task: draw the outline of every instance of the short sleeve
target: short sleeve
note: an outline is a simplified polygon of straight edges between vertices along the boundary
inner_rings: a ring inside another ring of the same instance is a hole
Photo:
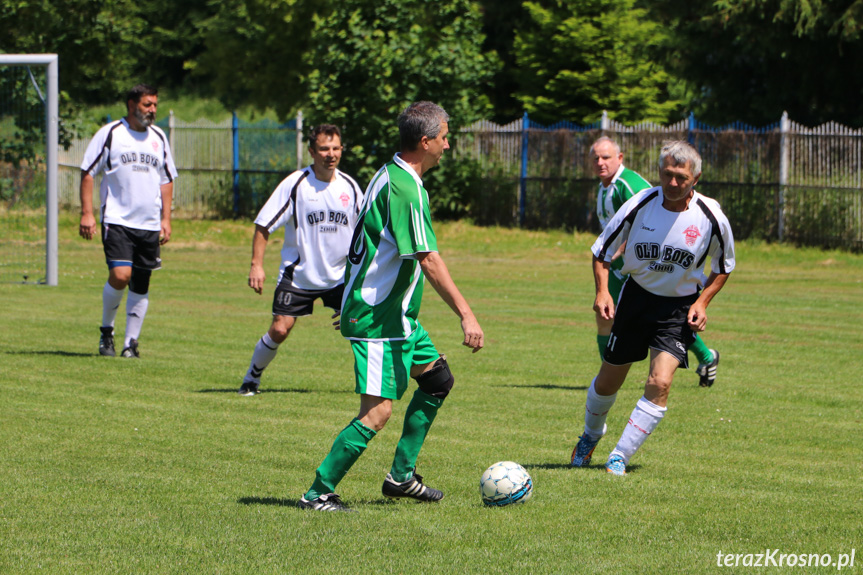
[[[436,239],[432,226],[426,191],[421,187],[415,184],[411,186],[403,186],[393,187],[390,197],[390,228],[399,253],[401,257],[412,257],[418,253],[432,252],[437,251]]]

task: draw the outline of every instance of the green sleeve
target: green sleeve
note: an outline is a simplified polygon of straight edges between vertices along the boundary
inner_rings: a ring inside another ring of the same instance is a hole
[[[412,180],[406,185],[397,185],[393,186],[390,198],[390,228],[400,255],[404,257],[423,252],[437,251],[436,238],[432,226],[427,193]]]

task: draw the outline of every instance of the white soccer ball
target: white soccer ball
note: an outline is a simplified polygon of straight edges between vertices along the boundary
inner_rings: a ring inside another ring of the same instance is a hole
[[[488,467],[482,475],[480,482],[480,494],[485,505],[498,507],[527,502],[531,498],[533,491],[533,485],[531,477],[521,465],[511,461],[500,461]]]

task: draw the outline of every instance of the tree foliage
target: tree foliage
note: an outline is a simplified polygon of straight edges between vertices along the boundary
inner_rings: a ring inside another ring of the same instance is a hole
[[[305,52],[319,49],[319,45],[328,42],[325,38],[315,36],[312,20],[317,9],[325,16],[329,12],[328,4],[312,2],[308,0],[211,0],[212,15],[198,24],[204,40],[204,49],[193,64],[195,77],[211,78],[212,92],[230,109],[249,104],[260,109],[273,108],[283,118],[291,116],[305,100],[303,80],[309,69],[306,63]]]
[[[530,24],[517,32],[514,45],[519,72],[519,98],[528,112],[542,122],[565,120],[587,123],[598,120],[605,109],[617,119],[626,122],[645,120],[665,121],[680,104],[669,98],[667,88],[670,78],[661,62],[657,59],[666,40],[664,32],[656,22],[647,18],[647,11],[635,6],[635,0],[541,0],[524,4],[530,18]]]
[[[497,61],[493,54],[483,54],[480,13],[477,5],[469,0],[449,0],[430,3],[423,0],[344,0],[331,5],[329,14],[314,16],[314,37],[318,39],[316,49],[306,52],[308,73],[305,79],[306,103],[304,110],[311,123],[327,122],[343,126],[346,151],[342,164],[362,181],[370,177],[378,167],[398,150],[397,115],[413,100],[431,100],[443,106],[451,116],[450,129],[456,136],[458,127],[490,114],[488,99],[482,95],[485,84],[491,77]]]
[[[801,123],[812,125],[832,120],[851,125],[863,125],[863,109],[859,104],[863,95],[863,76],[852,72],[863,68],[863,40],[859,35],[859,21],[855,15],[860,8],[860,0],[809,1],[801,0],[720,0],[708,11],[685,0],[655,0],[653,5],[657,19],[676,31],[676,57],[668,61],[671,69],[691,87],[690,107],[699,117],[717,125],[739,119],[758,126],[778,121],[784,111]]]
[[[0,51],[8,53],[57,53],[60,57],[61,86],[70,99],[81,104],[100,104],[116,101],[134,84],[144,82],[159,85],[180,85],[186,76],[184,66],[187,59],[194,56],[201,45],[193,22],[203,17],[206,10],[205,0],[188,0],[180,6],[170,0],[153,0],[143,3],[127,0],[3,0],[0,4]]]

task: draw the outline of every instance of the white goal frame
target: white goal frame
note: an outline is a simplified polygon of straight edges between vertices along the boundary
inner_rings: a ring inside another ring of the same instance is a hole
[[[59,59],[57,54],[1,54],[0,65],[38,65],[47,67],[46,84],[45,128],[46,140],[46,277],[46,284],[50,286],[58,286],[58,162],[59,142],[58,138],[59,122],[58,99],[58,77]]]

